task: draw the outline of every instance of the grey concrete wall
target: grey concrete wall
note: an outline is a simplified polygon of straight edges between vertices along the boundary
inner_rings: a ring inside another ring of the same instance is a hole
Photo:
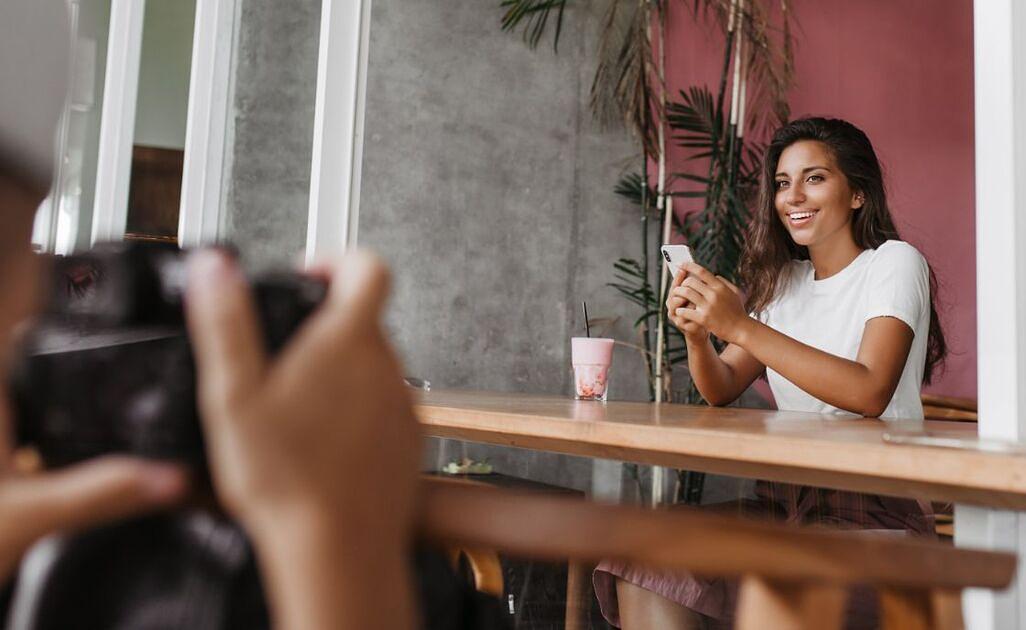
[[[451,0],[416,2],[373,0],[359,242],[380,252],[392,265],[396,283],[388,322],[411,375],[429,379],[436,387],[570,394],[569,338],[585,334],[579,303],[586,298],[591,317],[621,317],[610,333],[620,340],[634,342],[630,324],[638,314],[608,287],[615,259],[638,255],[641,237],[638,214],[610,192],[625,165],[637,168],[634,148],[623,132],[601,133],[592,123],[587,101],[594,68],[593,50],[601,3],[574,3],[557,56],[549,45],[531,52],[518,36],[500,32],[498,3]],[[439,462],[464,454],[493,462],[503,472],[581,487],[588,485],[592,466],[587,460],[475,445],[453,444],[440,450]],[[643,399],[647,392],[639,353],[617,347],[610,394],[617,399]]]
[[[320,0],[243,0],[236,34],[232,105],[229,122],[230,148],[226,157],[225,223],[222,231],[228,239],[240,246],[247,263],[256,267],[293,264],[305,247],[320,16]]]

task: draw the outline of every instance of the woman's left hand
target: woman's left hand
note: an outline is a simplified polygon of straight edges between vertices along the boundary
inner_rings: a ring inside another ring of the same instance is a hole
[[[740,289],[721,276],[715,275],[696,263],[688,263],[683,266],[688,275],[680,287],[674,289],[672,293],[690,302],[691,307],[677,309],[678,316],[701,325],[721,340],[735,344],[744,327],[751,319],[745,310]]]

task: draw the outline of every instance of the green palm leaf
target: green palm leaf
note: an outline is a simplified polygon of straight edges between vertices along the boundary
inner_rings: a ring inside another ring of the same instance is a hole
[[[532,49],[537,47],[549,22],[551,16],[555,11],[555,33],[553,39],[553,49],[558,52],[558,44],[562,30],[567,0],[502,0],[500,7],[506,10],[502,17],[502,31],[513,31],[523,24],[523,37]]]

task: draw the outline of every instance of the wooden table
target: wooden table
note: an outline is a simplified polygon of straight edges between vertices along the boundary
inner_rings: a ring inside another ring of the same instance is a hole
[[[882,440],[883,433],[924,429],[939,434],[975,438],[976,425],[953,422],[920,421],[884,422],[872,419],[846,419],[828,415],[730,408],[714,408],[667,404],[577,401],[560,397],[465,391],[431,391],[420,395],[415,408],[427,435],[591,457],[620,460],[736,476],[924,499],[1026,510],[1026,457],[965,450],[889,444]]]

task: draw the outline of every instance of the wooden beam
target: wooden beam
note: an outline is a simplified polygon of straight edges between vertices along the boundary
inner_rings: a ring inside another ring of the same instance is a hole
[[[699,574],[725,576],[757,575],[772,581],[841,584],[865,583],[908,588],[961,588],[972,586],[999,589],[1009,585],[1015,571],[1015,555],[1004,553],[959,549],[931,541],[753,522],[704,513],[698,510],[646,510],[631,507],[596,504],[577,498],[511,491],[438,479],[424,480],[422,532],[428,539],[462,547],[491,549],[511,555],[544,559],[595,562],[604,559],[624,560],[658,568],[690,571]]]

